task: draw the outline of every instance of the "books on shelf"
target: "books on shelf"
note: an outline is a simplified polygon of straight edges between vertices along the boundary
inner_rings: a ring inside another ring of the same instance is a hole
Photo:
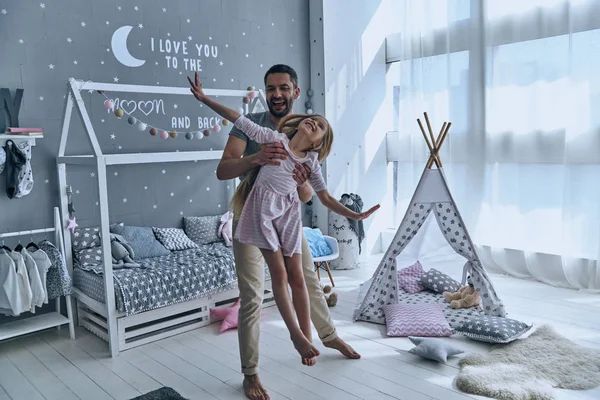
[[[42,136],[43,134],[43,130],[42,128],[12,127],[7,127],[6,130],[5,134],[13,135],[32,136]]]

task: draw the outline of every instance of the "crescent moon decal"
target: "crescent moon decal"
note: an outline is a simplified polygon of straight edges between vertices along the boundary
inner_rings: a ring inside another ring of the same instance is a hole
[[[129,34],[132,29],[132,26],[122,26],[113,33],[111,41],[111,45],[113,54],[118,61],[124,65],[128,67],[137,67],[142,66],[145,62],[145,60],[139,60],[132,56],[127,47],[127,39]]]

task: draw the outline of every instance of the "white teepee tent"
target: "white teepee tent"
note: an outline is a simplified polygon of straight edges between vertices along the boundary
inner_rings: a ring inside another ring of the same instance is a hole
[[[434,215],[440,230],[448,243],[456,253],[464,257],[466,261],[463,270],[462,284],[465,284],[467,273],[471,276],[475,289],[480,293],[483,311],[487,314],[502,317],[506,315],[505,309],[485,271],[450,192],[438,153],[450,128],[451,123],[444,123],[436,140],[427,115],[424,113],[429,133],[428,137],[420,120],[417,121],[430,150],[430,156],[405,215],[390,246],[385,253],[377,269],[368,283],[368,289],[363,289],[354,313],[354,319],[383,324],[385,320],[383,305],[398,303],[397,294],[397,258],[420,230],[430,214]],[[432,168],[435,163],[436,169]]]

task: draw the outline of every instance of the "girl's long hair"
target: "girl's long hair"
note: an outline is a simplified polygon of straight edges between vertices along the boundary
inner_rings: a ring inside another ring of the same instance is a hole
[[[257,178],[260,167],[256,167],[249,171],[246,177],[241,182],[233,196],[231,203],[231,208],[236,216],[239,216],[243,208],[245,202]],[[282,118],[276,130],[285,134],[291,140],[295,135],[301,122],[305,119],[316,116],[315,114],[292,114]],[[318,152],[318,157],[319,163],[322,163],[330,153],[333,142],[333,132],[328,122],[325,134],[319,146],[308,150]],[[262,149],[263,145],[258,148]]]

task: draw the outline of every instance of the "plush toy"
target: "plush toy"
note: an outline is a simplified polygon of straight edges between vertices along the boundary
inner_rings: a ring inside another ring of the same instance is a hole
[[[232,246],[233,235],[232,232],[233,216],[233,212],[229,211],[224,214],[221,217],[217,235],[223,238],[225,245],[229,247]]]
[[[136,263],[133,259],[134,255],[133,249],[125,240],[121,235],[111,233],[110,235],[111,245],[112,261],[114,269],[118,267],[133,268],[140,267],[140,264]]]
[[[332,288],[330,285],[326,285],[322,287],[323,292],[325,296],[327,304],[329,307],[333,307],[337,304],[338,296],[337,298],[337,293],[333,292],[332,293]]]
[[[458,292],[453,293],[449,292],[443,292],[443,295],[446,301],[450,303],[451,307],[455,309],[462,308],[467,308],[480,305],[480,297],[479,292],[476,291],[473,285],[471,278],[469,276],[468,281],[468,285],[461,287]]]

